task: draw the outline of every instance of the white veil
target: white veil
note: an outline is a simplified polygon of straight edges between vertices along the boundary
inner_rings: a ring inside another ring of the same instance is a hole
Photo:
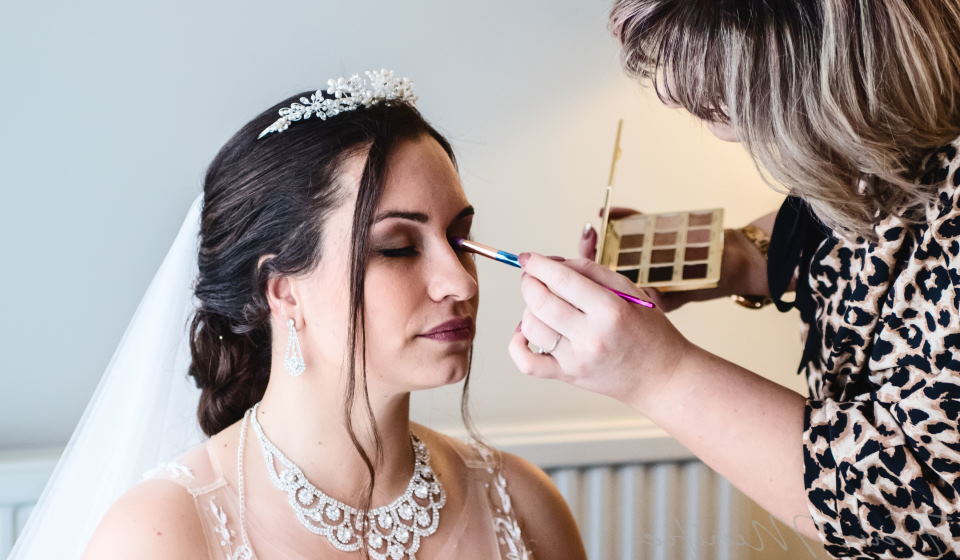
[[[193,290],[196,277],[202,193],[194,200],[172,246],[155,275],[138,307],[10,556],[10,560],[79,558],[104,513],[121,494],[139,481],[143,472],[205,440],[195,416],[200,392],[186,374],[190,359],[188,323],[195,308]]]

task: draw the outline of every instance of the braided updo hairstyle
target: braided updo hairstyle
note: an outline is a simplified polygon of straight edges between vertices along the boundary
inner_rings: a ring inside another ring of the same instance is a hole
[[[430,134],[456,163],[449,143],[410,105],[400,102],[355,109],[324,120],[314,118],[293,123],[288,130],[257,139],[258,134],[278,117],[278,109],[311,94],[307,91],[293,96],[262,112],[231,137],[213,159],[205,175],[198,262],[199,271],[194,294],[200,302],[190,327],[192,361],[188,371],[202,391],[197,414],[200,426],[207,435],[213,435],[242,418],[244,411],[263,398],[271,366],[271,324],[265,284],[271,275],[294,275],[311,271],[320,261],[325,217],[346,199],[337,179],[339,166],[348,156],[369,150],[361,181],[353,223],[351,272],[352,350],[356,348],[358,324],[362,338],[362,302],[368,232],[383,189],[385,162],[392,145],[400,139]],[[258,258],[275,253],[257,269]],[[353,363],[350,376],[357,375]],[[352,390],[348,396],[352,407]]]

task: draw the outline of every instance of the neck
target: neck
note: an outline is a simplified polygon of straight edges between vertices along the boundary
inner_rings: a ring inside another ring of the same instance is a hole
[[[303,471],[310,482],[329,495],[357,507],[365,496],[364,492],[369,482],[369,471],[350,437],[345,420],[345,387],[308,371],[302,377],[292,378],[281,367],[273,371],[265,394],[258,409],[257,419],[269,440]],[[410,444],[409,393],[375,393],[371,387],[370,403],[381,438],[382,447],[381,462],[377,465],[375,443],[361,388],[356,391],[352,413],[353,431],[374,466],[375,478],[372,508],[387,503],[404,491],[414,469],[414,455]]]

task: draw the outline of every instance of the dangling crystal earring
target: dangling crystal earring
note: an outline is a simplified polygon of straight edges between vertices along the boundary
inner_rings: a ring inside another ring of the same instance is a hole
[[[288,342],[286,348],[285,359],[284,363],[288,373],[292,376],[299,376],[305,371],[305,365],[296,331],[294,321],[291,317],[287,322],[288,330]]]

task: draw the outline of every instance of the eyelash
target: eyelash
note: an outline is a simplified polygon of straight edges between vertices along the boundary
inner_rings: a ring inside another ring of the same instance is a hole
[[[390,258],[398,258],[415,256],[418,254],[414,245],[409,246],[395,249],[386,249],[378,251],[384,256]],[[455,246],[455,250],[458,252],[466,253],[468,252],[459,247]],[[472,237],[468,235],[465,239],[472,240]],[[452,240],[451,243],[453,245]]]

